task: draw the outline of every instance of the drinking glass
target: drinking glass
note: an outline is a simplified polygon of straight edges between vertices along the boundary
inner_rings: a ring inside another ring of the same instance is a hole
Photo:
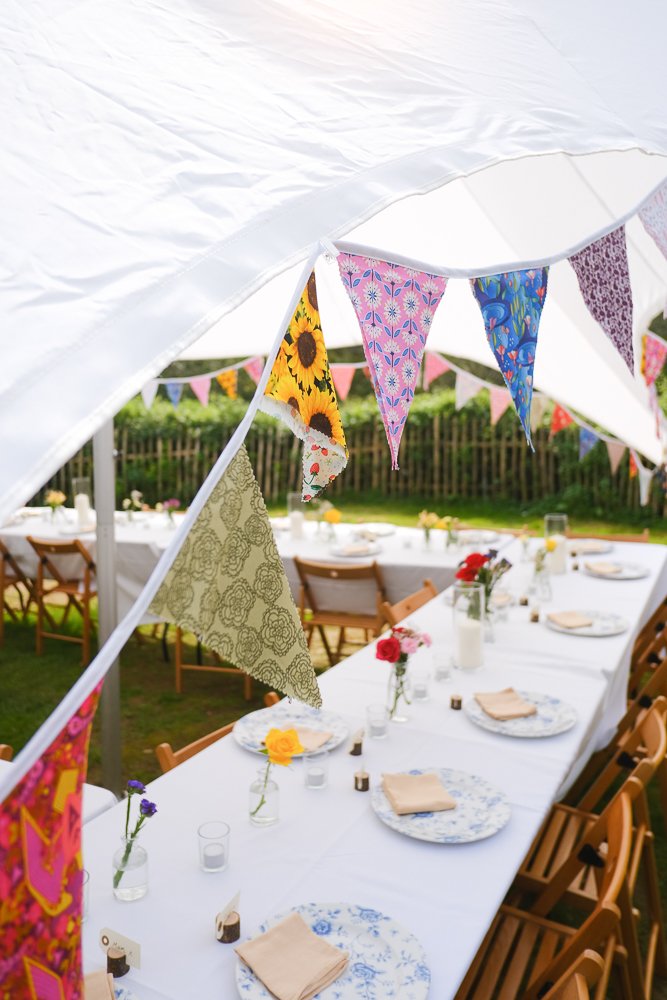
[[[228,867],[229,855],[230,827],[223,821],[216,820],[205,822],[198,827],[199,861],[201,870],[207,872],[222,872]]]
[[[387,737],[388,731],[388,711],[386,705],[377,704],[367,706],[366,710],[367,724],[367,733],[370,739],[383,739]]]
[[[411,670],[412,691],[413,701],[427,701],[429,698],[429,682],[430,676],[428,671],[424,668],[419,668]]]

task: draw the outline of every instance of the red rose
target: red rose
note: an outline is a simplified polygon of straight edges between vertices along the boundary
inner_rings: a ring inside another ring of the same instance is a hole
[[[456,572],[456,578],[465,582],[473,582],[476,580],[477,570],[473,568],[464,565]]]
[[[489,556],[486,554],[476,553],[472,553],[464,560],[465,565],[476,570],[482,568],[489,560]]]
[[[398,662],[401,654],[400,641],[392,635],[378,641],[376,649],[376,658],[393,663]]]

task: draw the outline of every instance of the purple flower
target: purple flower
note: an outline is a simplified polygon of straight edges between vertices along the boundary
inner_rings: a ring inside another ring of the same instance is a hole
[[[157,812],[157,808],[156,804],[146,799],[142,799],[140,805],[140,812],[143,817],[151,817]]]
[[[167,499],[163,504],[163,509],[167,511],[171,510],[175,510],[179,509],[181,504],[179,499],[175,498]]]
[[[132,779],[127,782],[127,789],[130,794],[137,793],[145,793],[146,789],[143,783],[137,780]]]

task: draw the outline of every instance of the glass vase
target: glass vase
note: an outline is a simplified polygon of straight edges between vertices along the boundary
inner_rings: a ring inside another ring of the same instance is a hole
[[[547,553],[546,562],[548,570],[553,574],[559,575],[567,572],[567,541],[568,519],[566,514],[547,514],[544,518],[544,528],[545,540],[551,540],[554,545],[553,551]]]
[[[407,657],[403,662],[399,661],[393,665],[389,678],[387,708],[390,720],[397,723],[408,722],[409,716],[406,711],[406,706],[410,705],[410,685],[407,673],[408,663]]]
[[[552,590],[549,569],[545,565],[539,568],[536,567],[533,579],[533,585],[531,589],[539,601],[550,601],[552,598]]]
[[[482,584],[457,581],[453,588],[453,611],[454,657],[455,666],[463,670],[477,669],[483,665],[483,645],[485,637],[485,592]]]
[[[121,901],[133,901],[144,897],[148,890],[148,856],[146,850],[135,839],[121,837],[121,847],[114,853],[112,861],[113,875],[113,891],[115,898]]]
[[[423,531],[423,545],[425,550],[429,550],[431,545],[431,529],[424,526]]]
[[[252,823],[259,826],[268,826],[277,822],[279,818],[279,786],[270,776],[270,767],[265,767],[257,771],[257,777],[250,786],[249,801],[249,815]]]

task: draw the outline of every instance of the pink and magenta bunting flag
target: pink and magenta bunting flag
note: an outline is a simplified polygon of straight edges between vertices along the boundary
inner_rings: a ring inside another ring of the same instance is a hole
[[[510,393],[503,389],[494,387],[490,387],[489,391],[490,395],[490,402],[491,424],[495,425],[508,408],[511,402]]]
[[[550,435],[552,438],[564,429],[573,423],[573,419],[567,411],[558,404],[556,404],[553,411],[551,422]]]
[[[580,427],[579,436],[579,461],[582,461],[599,440],[598,436],[592,431],[585,427]]]
[[[150,409],[157,393],[158,388],[158,384],[157,380],[151,380],[142,388],[141,392],[142,398],[146,409]]]
[[[487,338],[509,391],[529,444],[531,440],[530,414],[533,388],[533,372],[540,319],[547,291],[548,267],[520,270],[472,279],[470,284],[483,316]]]
[[[625,234],[625,227],[621,226],[569,258],[576,275],[584,301],[589,311],[622,356],[631,373],[634,373],[633,328],[633,304],[629,273]]]
[[[82,787],[85,776],[90,732],[100,690],[100,685],[85,701],[43,755],[2,803],[2,820],[0,824],[0,925],[2,929],[2,948],[0,952],[0,981],[4,997],[29,1000],[83,1000],[81,944],[82,890],[83,866],[81,848]]]
[[[210,377],[195,377],[190,382],[190,387],[197,398],[204,407],[208,406],[211,382]]]
[[[183,383],[177,382],[168,382],[165,387],[169,398],[174,408],[177,408],[180,402],[183,390]]]
[[[455,408],[457,411],[463,408],[470,400],[476,396],[482,387],[482,384],[474,377],[464,372],[458,372],[456,377],[455,392]]]
[[[330,371],[338,398],[343,402],[349,393],[354,375],[357,369],[355,365],[336,364],[330,366]]]
[[[424,358],[423,389],[428,390],[432,382],[441,375],[450,370],[450,366],[441,355],[436,352],[426,351]]]
[[[611,474],[614,475],[618,469],[627,447],[618,441],[607,441],[606,445],[610,464]]]
[[[664,256],[667,258],[667,183],[665,183],[639,211],[639,217],[646,230],[652,238]]]
[[[663,369],[667,355],[667,343],[661,339],[647,332],[642,338],[642,349],[641,372],[647,385],[652,386]]]
[[[398,469],[398,455],[401,439],[417,382],[428,335],[438,306],[445,292],[447,279],[386,261],[341,252],[337,259],[342,281],[356,313],[360,326],[364,351],[390,448],[393,469]]]
[[[243,366],[244,369],[256,384],[258,384],[264,369],[264,361],[262,357],[257,356],[248,360]]]

